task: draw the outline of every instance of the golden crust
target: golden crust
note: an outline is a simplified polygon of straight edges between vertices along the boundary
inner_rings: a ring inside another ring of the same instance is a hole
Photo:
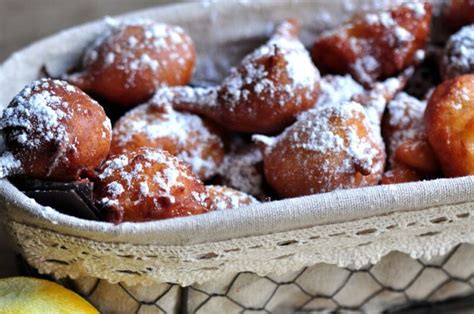
[[[0,122],[6,143],[6,150],[11,153],[22,164],[15,174],[35,178],[59,181],[71,181],[79,179],[81,173],[92,171],[99,166],[109,153],[111,138],[111,131],[110,122],[101,106],[79,89],[63,81],[48,79],[42,79],[32,83],[21,91],[12,101],[4,112]]]
[[[210,201],[205,187],[200,180],[196,178],[186,164],[164,151],[156,149],[142,148],[134,151],[130,151],[120,155],[111,156],[98,170],[98,175],[95,179],[95,197],[98,203],[103,209],[105,220],[115,223],[120,223],[126,221],[140,222],[206,213],[210,207]]]
[[[387,143],[387,150],[390,169],[401,167],[410,169],[419,172],[419,177],[437,174],[440,169],[439,164],[431,147],[428,142],[423,117],[426,107],[426,101],[421,101],[407,94],[402,92],[389,103],[387,110],[382,121],[383,133]]]
[[[383,185],[403,183],[421,181],[425,177],[415,170],[409,168],[403,165],[396,165],[395,167],[388,171],[384,173],[380,183]]]
[[[383,144],[374,133],[374,129],[370,123],[362,106],[354,102],[347,102],[336,106],[330,106],[311,110],[302,115],[297,122],[288,128],[278,137],[271,139],[259,137],[254,137],[263,146],[267,144],[262,150],[264,157],[264,171],[268,184],[282,197],[293,197],[337,190],[378,184],[384,170],[385,154]]]
[[[161,106],[157,104],[149,103],[140,106],[130,111],[116,122],[114,126],[111,150],[111,154],[116,154],[134,150],[141,147],[159,148],[164,150],[188,163],[192,169],[202,180],[206,180],[215,175],[224,158],[224,145],[213,124],[194,114],[176,111],[168,106]]]
[[[290,20],[280,24],[274,34],[268,42],[245,57],[239,65],[231,69],[229,74],[210,96],[214,97],[205,103],[181,101],[175,97],[173,104],[177,109],[195,112],[209,118],[229,130],[238,132],[274,134],[279,132],[294,121],[297,114],[310,108],[314,105],[319,95],[319,72],[312,62],[310,57],[304,46],[297,38],[299,27],[295,21]]]
[[[323,35],[314,43],[312,50],[312,56],[315,63],[323,73],[330,73],[343,74],[350,73],[356,80],[365,85],[370,85],[378,79],[395,75],[407,67],[417,63],[416,52],[424,47],[429,33],[431,18],[431,4],[427,1],[425,4],[409,3],[394,8],[388,11],[360,14],[355,15],[350,22]]]
[[[399,145],[394,153],[394,157],[396,161],[406,165],[410,168],[418,171],[425,174],[436,174],[439,170],[439,165],[436,159],[433,151],[430,144],[427,142],[426,138],[417,140],[415,139],[405,141]]]
[[[155,23],[151,21],[139,21],[126,23],[112,26],[112,30],[101,37],[91,46],[84,56],[82,72],[76,73],[65,77],[68,81],[87,92],[98,96],[113,104],[124,106],[133,106],[148,100],[159,86],[169,86],[184,85],[190,82],[194,68],[196,56],[194,45],[191,38],[179,27]]]
[[[451,177],[470,175],[474,174],[474,104],[472,100],[474,99],[474,75],[464,75],[444,82],[436,88],[430,99],[424,116],[428,139],[441,165],[443,172],[446,176]]]

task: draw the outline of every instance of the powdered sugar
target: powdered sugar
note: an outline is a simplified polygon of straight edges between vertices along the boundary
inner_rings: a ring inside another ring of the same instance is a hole
[[[418,31],[423,29],[427,14],[424,8],[424,4],[412,4],[404,4],[394,7],[389,10],[364,13],[356,15],[350,22],[338,28],[323,33],[315,45],[322,44],[322,47],[314,46],[323,51],[325,45],[334,45],[340,49],[339,55],[346,56],[341,62],[345,65],[338,65],[336,61],[332,64],[324,65],[339,73],[342,67],[351,72],[358,81],[368,86],[380,77],[392,75],[408,63],[413,61],[407,58],[416,59],[411,52],[419,44],[415,41],[423,38],[415,38],[415,35],[421,37]],[[324,56],[323,52],[315,53]],[[404,60],[403,63],[396,60]],[[370,28],[375,31],[366,30]]]
[[[349,127],[347,130],[350,145],[346,147],[346,141],[344,137],[338,129],[334,129],[331,120],[337,117],[337,119],[346,120],[353,118],[356,112],[365,116],[365,112],[360,104],[353,102],[346,102],[336,106],[326,106],[320,109],[316,108],[304,113],[298,118],[299,124],[298,132],[294,133],[290,140],[291,145],[296,148],[301,148],[324,154],[331,152],[340,152],[347,151],[352,158],[359,159],[371,159],[373,153],[369,144],[360,141],[360,138],[354,134],[355,130]]]
[[[149,195],[150,191],[149,187],[147,183],[148,182],[140,182],[139,186],[140,192],[144,197],[147,197]]]
[[[160,84],[157,79],[160,68],[168,66],[167,62],[172,61],[165,58],[161,58],[162,51],[165,50],[174,55],[172,59],[181,64],[185,64],[185,60],[192,58],[193,53],[189,46],[191,43],[184,38],[188,38],[183,29],[179,27],[160,23],[156,23],[150,20],[142,19],[134,19],[119,21],[107,17],[106,22],[109,27],[107,31],[96,39],[93,45],[86,51],[83,61],[84,69],[92,66],[105,68],[112,66],[117,70],[122,71],[128,75],[128,84],[134,84],[137,72],[143,70],[148,70],[154,73],[151,77],[155,85]],[[178,70],[175,75],[179,76],[180,74]],[[143,39],[138,39],[141,33]],[[180,50],[180,54],[175,52]]]
[[[325,104],[333,103],[336,104],[349,100],[355,95],[364,93],[364,88],[360,84],[353,80],[351,76],[347,74],[343,76],[335,75],[327,75],[323,77],[320,82],[320,86],[321,90],[318,100],[316,104],[317,107],[322,106]]]
[[[119,183],[115,181],[110,183],[107,186],[108,191],[112,196],[116,197],[123,193],[125,191],[122,185]]]
[[[394,28],[394,35],[398,42],[408,42],[414,39],[413,35],[408,31],[404,28],[399,26]]]
[[[388,151],[391,158],[391,163],[393,163],[393,153],[400,144],[408,140],[423,138],[425,137],[425,129],[423,121],[423,115],[427,105],[426,101],[421,101],[401,91],[387,106],[389,120],[387,122],[390,129],[390,137],[387,139],[388,143]]]
[[[379,62],[372,56],[371,55],[367,55],[357,59],[356,60],[353,66],[354,71],[358,74],[359,80],[363,82],[371,82],[372,80],[372,73],[374,73],[380,66]]]
[[[121,171],[125,168],[124,167],[128,165],[129,161],[127,156],[125,155],[121,155],[109,160],[105,161],[105,166],[102,171],[98,176],[101,179],[105,179],[112,176],[115,171]]]
[[[407,80],[413,73],[411,68],[406,70],[398,77],[389,78],[382,82],[376,82],[372,88],[359,95],[355,95],[353,99],[361,103],[364,107],[367,115],[373,127],[374,131],[377,135],[381,134],[380,128],[382,117],[388,102],[395,97],[399,91],[403,89],[406,84]]]
[[[395,21],[390,12],[379,12],[377,13],[368,13],[365,17],[365,21],[370,25],[376,26],[381,25],[387,29],[391,29],[394,33],[387,33],[387,41],[393,45],[397,43],[401,43],[410,41],[414,39],[413,35]]]
[[[464,27],[456,33],[450,37],[446,45],[442,61],[442,71],[445,79],[454,77],[455,76],[474,72],[474,25],[470,25]]]
[[[154,71],[157,71],[159,67],[159,65],[158,61],[151,58],[148,54],[145,53],[141,55],[140,60],[140,64],[148,67]]]
[[[3,153],[0,157],[0,178],[4,178],[11,175],[15,174],[21,170],[21,162],[13,156],[13,154],[7,151]]]
[[[11,143],[15,143],[21,147],[25,147],[25,152],[30,148],[36,148],[47,143],[68,143],[74,149],[74,143],[69,143],[69,135],[62,121],[72,118],[72,111],[67,102],[57,94],[55,88],[59,88],[68,93],[76,91],[65,82],[57,80],[42,79],[33,82],[27,86],[13,99],[11,103],[3,112],[0,121],[0,130],[9,129],[8,134],[8,139]],[[10,154],[6,154],[2,161],[2,177],[10,175],[7,172],[20,167],[19,162]]]
[[[353,162],[357,161],[358,166],[363,166],[370,169],[373,161],[380,152],[374,148],[374,141],[373,136],[369,131],[368,138],[361,138],[358,134],[356,129],[352,125],[341,121],[347,121],[358,116],[363,118],[360,122],[367,130],[371,130],[371,126],[366,118],[365,109],[358,103],[350,101],[341,103],[337,105],[328,105],[315,108],[300,115],[297,122],[277,137],[277,142],[284,139],[286,143],[294,149],[300,149],[313,152],[319,155],[335,154],[346,156],[341,164],[337,165],[336,172],[345,173],[352,173],[355,171]]]
[[[212,210],[218,210],[235,209],[246,206],[259,203],[255,198],[245,193],[222,186],[210,185],[212,186],[206,186],[212,204],[211,207]]]
[[[88,164],[93,162],[95,154],[102,154],[97,162],[98,164],[108,151],[93,151],[84,165],[75,165],[70,158],[79,158],[88,153],[78,150],[84,142],[87,136],[74,126],[77,120],[82,126],[90,120],[92,115],[97,114],[95,119],[100,118],[98,125],[92,124],[93,128],[98,127],[97,133],[102,134],[104,144],[108,145],[111,128],[110,121],[105,116],[99,104],[90,98],[77,88],[61,80],[45,79],[40,79],[29,84],[16,96],[2,113],[0,120],[0,128],[8,146],[6,149],[14,153],[15,157],[22,162],[23,169],[28,175],[32,167],[44,168],[45,172],[43,176],[49,177],[59,166],[67,168],[71,164],[79,170],[97,166]],[[36,160],[40,165],[35,165]]]
[[[272,185],[280,194],[287,196],[311,194],[330,191],[341,188],[346,188],[369,184],[375,184],[383,172],[384,162],[384,154],[383,147],[372,131],[372,127],[361,104],[353,101],[348,101],[337,104],[328,104],[310,110],[300,115],[295,123],[275,138],[273,145],[264,151],[265,174]],[[285,179],[295,185],[290,187],[285,187]],[[283,171],[277,170],[280,164]],[[361,181],[355,180],[358,175]],[[266,168],[269,161],[270,168]]]
[[[126,148],[130,145],[134,146],[137,138],[144,137],[149,146],[166,149],[171,146],[173,147],[171,152],[186,162],[190,164],[194,172],[204,178],[214,175],[218,166],[217,161],[212,155],[207,152],[210,150],[223,150],[223,144],[219,136],[210,131],[199,116],[190,113],[174,111],[168,104],[163,104],[163,102],[159,105],[152,101],[152,103],[139,106],[128,113],[118,121],[113,132],[113,143],[119,147]]]
[[[128,155],[124,153],[106,161],[99,172],[98,176],[102,181],[107,182],[106,189],[106,195],[100,199],[100,203],[107,206],[114,204],[126,193],[132,193],[136,189],[139,193],[139,199],[150,197],[166,197],[172,205],[176,200],[173,194],[175,190],[184,188],[182,180],[194,179],[187,174],[185,166],[176,160],[176,158],[165,154],[162,150],[148,149],[145,148],[138,151],[133,152]],[[163,166],[161,170],[157,171],[153,174],[150,169],[156,169],[157,163]],[[197,202],[202,202],[196,198]]]
[[[105,63],[108,65],[113,64],[113,63],[115,59],[115,54],[113,52],[109,52],[109,54],[108,52],[105,58]]]
[[[24,89],[12,102],[13,106],[9,106],[4,110],[0,125],[0,129],[11,128],[15,128],[15,135],[9,139],[15,141],[20,144],[32,147],[36,147],[46,142],[68,142],[68,133],[60,121],[71,117],[71,112],[67,102],[63,101],[49,85],[44,89],[49,80],[44,79],[34,82]],[[54,81],[56,85],[60,81]],[[66,83],[60,83],[66,85]]]
[[[206,107],[213,107],[217,106],[217,87],[199,87],[180,86],[176,87],[162,87],[157,90],[150,103],[160,108],[163,107],[174,107],[178,109],[182,108],[185,110],[187,105],[191,104],[197,108]]]
[[[426,101],[421,101],[403,92],[401,92],[390,102],[388,106],[388,110],[390,118],[389,121],[390,125],[402,129],[406,129],[411,127],[414,121],[420,122],[422,120],[426,106]]]
[[[411,1],[404,3],[404,6],[408,8],[414,12],[417,18],[423,17],[426,13],[426,12],[423,1]]]
[[[130,36],[127,41],[130,46],[131,47],[135,47],[138,43],[138,41],[136,37],[132,36]]]
[[[172,189],[178,185],[178,177],[180,174],[177,169],[173,168],[166,168],[162,171],[157,173],[153,176],[153,180],[159,187],[166,197],[170,199],[171,203],[175,203],[175,199],[172,193]]]
[[[208,194],[203,192],[199,192],[193,191],[191,193],[194,199],[200,203],[203,204],[205,203],[208,197]]]
[[[308,88],[312,90],[315,84],[320,78],[318,70],[314,66],[308,53],[302,43],[296,38],[292,36],[287,32],[282,31],[273,36],[267,43],[245,57],[238,67],[231,69],[229,76],[226,77],[223,83],[223,87],[226,91],[225,98],[230,107],[241,101],[248,99],[249,95],[255,95],[261,97],[265,94],[272,98],[277,92],[294,98],[294,90]],[[273,69],[271,74],[261,60],[271,59],[283,58],[284,62],[281,69]],[[274,75],[288,77],[289,83],[284,85],[275,84],[271,76]],[[284,106],[286,102],[275,100],[280,106]],[[249,89],[248,86],[253,86],[253,89]]]

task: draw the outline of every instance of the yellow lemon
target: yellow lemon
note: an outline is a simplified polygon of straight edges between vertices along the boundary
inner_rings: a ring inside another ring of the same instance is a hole
[[[43,313],[53,314],[80,313],[99,313],[94,307],[75,293],[55,283],[46,280],[24,277],[13,277],[11,278],[0,279],[0,314],[21,314],[26,313],[30,314]]]

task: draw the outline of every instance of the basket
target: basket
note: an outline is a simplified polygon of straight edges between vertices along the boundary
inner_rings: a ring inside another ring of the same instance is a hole
[[[27,197],[7,180],[0,181],[0,202],[5,226],[23,257],[32,267],[69,285],[87,298],[103,312],[124,313],[199,312],[204,313],[322,311],[345,310],[375,312],[415,302],[433,302],[474,294],[474,177],[457,178],[339,191],[260,204],[241,209],[139,224],[129,223],[114,225],[104,222],[88,221],[62,214]],[[219,80],[228,68],[268,36],[274,21],[297,16],[303,24],[302,40],[308,45],[321,30],[339,24],[356,10],[387,6],[385,1],[269,1],[190,3],[139,11],[121,17],[143,17],[179,25],[186,29],[196,42],[199,59],[194,81]],[[14,54],[0,66],[0,103],[4,106],[27,83],[39,77],[45,67],[54,76],[76,65],[84,49],[106,26],[102,20],[70,29],[36,43]]]

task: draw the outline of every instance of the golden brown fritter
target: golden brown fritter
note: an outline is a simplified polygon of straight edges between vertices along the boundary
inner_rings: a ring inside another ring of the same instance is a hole
[[[92,171],[99,166],[109,153],[111,138],[111,130],[110,121],[100,105],[79,89],[63,81],[48,79],[41,79],[34,82],[24,88],[11,102],[4,112],[0,121],[0,125],[6,145],[6,151],[0,160],[0,176],[14,175],[58,181],[72,181],[78,179],[82,173]]]

